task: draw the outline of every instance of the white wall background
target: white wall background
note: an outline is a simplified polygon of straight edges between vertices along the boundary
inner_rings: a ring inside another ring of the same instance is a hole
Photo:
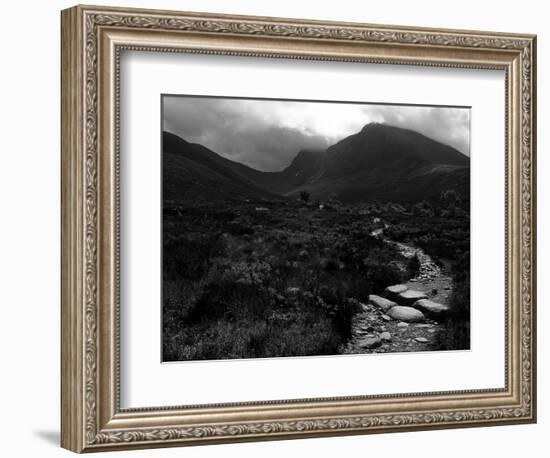
[[[59,156],[59,11],[73,3],[59,0],[5,3],[2,8],[0,94],[0,206],[2,218],[0,225],[0,344],[0,421],[2,433],[1,456],[69,456],[69,452],[58,448],[59,424]],[[356,0],[314,1],[283,0],[264,2],[249,0],[192,0],[168,1],[116,0],[117,6],[128,6],[378,23],[536,33],[538,38],[539,203],[538,207],[539,237],[539,365],[539,424],[530,425],[468,429],[216,446],[118,453],[134,457],[165,456],[213,457],[222,456],[301,456],[316,455],[320,457],[369,455],[373,456],[442,457],[474,457],[486,453],[498,457],[544,456],[550,430],[547,390],[548,360],[546,329],[550,329],[550,315],[545,310],[547,295],[545,280],[549,274],[549,242],[545,235],[550,230],[549,187],[543,178],[550,175],[550,161],[545,153],[549,143],[543,128],[549,121],[550,96],[544,83],[550,77],[548,53],[545,47],[550,38],[545,2],[533,0],[513,1],[506,0],[449,2],[420,0],[412,1],[360,2]],[[110,4],[100,0],[96,4]]]

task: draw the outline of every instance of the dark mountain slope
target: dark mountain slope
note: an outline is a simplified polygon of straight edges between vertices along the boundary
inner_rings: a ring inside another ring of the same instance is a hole
[[[304,150],[299,151],[297,155],[289,166],[280,172],[267,172],[259,171],[240,163],[227,159],[199,144],[192,144],[174,134],[167,132],[163,132],[163,150],[166,156],[164,165],[169,166],[165,171],[167,178],[171,176],[172,172],[169,168],[178,168],[178,165],[173,163],[174,159],[182,167],[184,163],[184,159],[193,161],[194,164],[186,165],[188,175],[191,169],[200,165],[226,178],[225,183],[229,180],[232,184],[231,194],[235,193],[235,186],[244,187],[248,189],[241,189],[241,194],[245,194],[249,197],[273,197],[273,195],[282,195],[307,182],[310,177],[318,171],[323,156],[323,152]],[[173,176],[174,180],[178,180],[178,176]],[[175,158],[170,156],[176,154]]]
[[[450,146],[443,144],[414,131],[377,123],[372,123],[365,126],[361,131],[342,140],[327,149],[323,166],[323,175],[336,175],[360,169],[381,169],[396,168],[408,172],[424,164],[439,164],[459,166],[469,166],[469,158]]]
[[[383,124],[372,123],[367,125],[359,132],[344,139],[327,149],[320,168],[314,177],[307,183],[294,189],[292,195],[306,189],[314,198],[327,198],[331,197],[346,201],[357,201],[375,199],[387,201],[408,202],[437,198],[443,190],[454,189],[464,196],[469,196],[469,158],[450,146],[443,144],[416,132]]]
[[[319,171],[324,155],[323,151],[300,150],[295,157],[289,166],[279,172],[264,172],[255,170],[249,167],[232,167],[235,171],[256,184],[277,194],[284,195],[290,192],[299,186],[306,184]],[[241,164],[234,163],[240,166]]]
[[[251,182],[233,169],[240,169],[234,166],[247,167],[228,160],[201,145],[190,143],[171,133],[163,132],[163,200],[180,201],[217,200],[231,198],[276,198],[273,194]]]

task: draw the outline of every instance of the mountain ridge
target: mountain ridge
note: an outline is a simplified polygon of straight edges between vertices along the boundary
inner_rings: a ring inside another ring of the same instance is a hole
[[[351,202],[373,200],[405,202],[436,199],[443,190],[454,189],[469,199],[469,157],[450,146],[430,138],[416,131],[379,123],[369,123],[358,132],[342,139],[323,151],[302,149],[297,152],[290,164],[281,171],[273,172],[264,172],[226,158],[200,144],[192,144],[170,132],[163,132],[163,151],[169,156],[169,160],[179,162],[189,161],[188,166],[203,167],[223,178],[221,184],[227,188],[223,195],[236,197],[253,196],[266,199],[273,198],[295,197],[305,190],[315,199],[333,198]],[[185,168],[183,164],[178,164],[177,169]],[[167,175],[174,174],[168,170]],[[211,175],[210,182],[215,179]]]

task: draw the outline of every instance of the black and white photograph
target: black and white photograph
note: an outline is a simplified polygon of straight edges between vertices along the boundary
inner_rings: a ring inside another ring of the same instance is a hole
[[[166,94],[162,95],[162,358],[163,362],[456,350],[470,349],[470,107],[462,106],[403,105],[307,100],[258,99]]]

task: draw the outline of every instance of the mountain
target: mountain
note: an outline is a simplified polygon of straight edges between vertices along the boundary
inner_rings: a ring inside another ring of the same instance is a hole
[[[332,198],[349,202],[375,200],[401,202],[412,202],[437,199],[442,191],[453,189],[469,201],[470,163],[469,158],[450,146],[434,140],[415,131],[378,123],[364,125],[362,130],[341,140],[324,151],[300,150],[289,166],[278,172],[263,172],[224,158],[201,145],[189,143],[173,134],[165,132],[163,136],[165,194],[168,198],[179,199],[180,194],[196,194],[207,199],[232,197],[237,198],[273,198],[277,195],[295,197],[302,191],[308,191],[315,200]]]
[[[234,171],[248,180],[273,193],[280,195],[285,195],[294,190],[298,187],[307,183],[320,169],[324,155],[324,151],[300,150],[294,158],[290,165],[281,171],[277,172],[267,172],[259,171],[235,162],[230,166]]]
[[[163,152],[163,200],[171,201],[223,200],[227,198],[241,199],[246,198],[275,198],[273,194],[252,182],[245,177],[248,167],[226,159],[202,145],[190,143],[179,137],[169,132],[163,132],[162,144]]]
[[[293,190],[293,194],[306,190],[319,199],[331,197],[346,201],[359,201],[367,199],[376,199],[386,201],[413,202],[426,199],[430,200],[438,197],[441,191],[454,188],[464,196],[469,196],[469,158],[457,150],[414,131],[377,123],[372,123],[365,126],[361,131],[342,140],[327,149],[320,167],[313,179]]]
[[[326,173],[333,175],[344,173],[359,169],[369,169],[394,167],[404,170],[411,170],[421,164],[440,164],[460,166],[470,166],[468,157],[448,145],[438,142],[415,131],[391,126],[379,123],[369,123],[361,131],[342,140],[328,148],[323,167]]]

